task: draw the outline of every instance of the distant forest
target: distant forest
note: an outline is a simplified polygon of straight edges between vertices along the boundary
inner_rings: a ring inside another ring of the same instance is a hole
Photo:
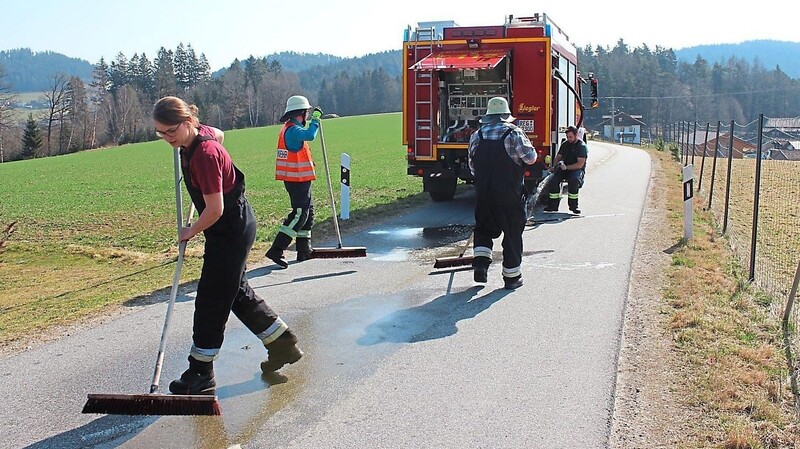
[[[30,116],[21,124],[19,114],[10,114],[16,87],[10,74],[18,72],[19,66],[5,70],[5,62],[12,61],[11,52],[0,52],[0,161],[52,155],[155,138],[149,113],[153,103],[163,95],[177,95],[198,106],[203,121],[226,130],[275,124],[283,111],[289,95],[303,94],[326,112],[349,115],[399,111],[401,107],[402,59],[399,49],[356,58],[342,58],[328,55],[287,52],[233,62],[227,67],[212,74],[204,54],[199,54],[189,45],[180,44],[175,50],[161,48],[152,60],[143,54],[126,55],[119,53],[111,62],[102,59],[90,67],[89,77],[75,70],[51,71],[44,89],[47,107],[42,116]],[[579,69],[583,73],[593,72],[600,81],[600,107],[586,113],[586,127],[597,126],[611,109],[641,116],[654,134],[678,120],[749,122],[762,113],[769,117],[792,117],[800,115],[800,80],[792,78],[779,65],[766,67],[757,59],[733,56],[713,61],[697,54],[691,61],[682,61],[673,49],[641,47],[631,48],[621,40],[613,47],[588,47],[579,49]],[[14,58],[45,57],[66,63],[74,60],[51,53],[35,53],[21,49]],[[769,48],[770,41],[761,44]]]
[[[0,52],[0,64],[5,70],[5,78],[3,82],[15,92],[23,93],[28,92],[43,92],[51,86],[53,75],[59,73],[71,76],[75,76],[87,81],[91,79],[92,67],[87,61],[81,59],[69,57],[59,53],[49,52],[34,52],[30,49],[25,48]]]

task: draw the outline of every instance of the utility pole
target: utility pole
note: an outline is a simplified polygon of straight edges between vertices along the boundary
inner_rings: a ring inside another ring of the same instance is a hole
[[[610,120],[611,126],[610,140],[615,143],[615,122],[614,118],[615,114],[615,100],[612,96],[611,101],[611,116]]]

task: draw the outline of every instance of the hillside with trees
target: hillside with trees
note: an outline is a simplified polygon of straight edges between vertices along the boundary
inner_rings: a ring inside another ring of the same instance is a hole
[[[55,52],[33,52],[29,47],[6,51],[0,51],[0,66],[5,67],[6,77],[5,82],[16,92],[20,93],[44,91],[49,84],[52,76],[58,73],[66,74],[80,78],[85,82],[91,79],[92,68],[91,64],[84,60],[70,57]]]
[[[773,69],[779,66],[782,71],[792,78],[800,78],[800,60],[795,56],[800,55],[800,42],[791,42],[768,40],[753,40],[735,44],[718,44],[697,46],[676,50],[675,53],[679,61],[692,62],[699,56],[712,64],[716,62],[724,63],[733,56],[747,61],[753,64],[759,64],[766,68]]]
[[[54,73],[48,79],[41,116],[15,117],[8,110],[13,98],[9,76],[0,69],[0,161],[55,155],[87,149],[155,139],[149,112],[156,99],[166,95],[177,95],[199,106],[202,121],[226,130],[275,124],[284,111],[286,97],[300,93],[325,111],[344,116],[397,111],[401,109],[402,62],[400,51],[390,51],[350,59],[288,52],[261,58],[251,56],[243,61],[236,60],[213,77],[205,55],[182,43],[174,50],[161,48],[152,60],[144,54],[125,55],[121,52],[111,61],[100,60],[94,65],[88,82],[79,76]],[[791,77],[778,66],[769,69],[757,61],[734,57],[715,63],[698,56],[693,61],[681,61],[672,49],[645,46],[631,48],[621,40],[613,48],[598,46],[579,49],[579,68],[583,74],[593,72],[600,81],[600,107],[586,112],[586,127],[593,129],[611,109],[641,116],[654,135],[679,120],[702,121],[733,120],[744,124],[762,114],[771,117],[800,117],[800,80]],[[23,132],[32,133],[35,124],[42,141],[39,147],[28,141],[23,152]],[[304,68],[301,61],[305,58],[313,63]],[[288,71],[283,61],[297,69]]]
[[[754,120],[760,113],[770,117],[800,117],[800,80],[791,78],[779,68],[767,69],[759,63],[750,63],[746,59],[731,57],[724,61],[711,63],[699,56],[693,62],[679,62],[674,50],[658,47],[652,49],[644,45],[633,49],[620,40],[615,47],[587,47],[579,51],[580,70],[584,73],[594,72],[600,81],[601,108],[588,111],[586,120],[589,127],[602,121],[602,115],[609,113],[612,107],[630,114],[640,114],[656,135],[665,127],[680,120],[699,121],[735,121],[741,124]]]

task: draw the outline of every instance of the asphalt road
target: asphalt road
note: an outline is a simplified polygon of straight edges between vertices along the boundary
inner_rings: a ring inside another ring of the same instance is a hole
[[[644,151],[590,141],[589,166],[581,198],[582,217],[537,211],[532,225],[524,232],[523,287],[513,292],[502,289],[499,240],[487,285],[476,285],[468,268],[433,270],[434,257],[457,254],[473,223],[471,189],[466,189],[451,203],[431,203],[402,216],[392,217],[363,232],[344,236],[344,246],[367,246],[368,258],[311,260],[280,271],[264,265],[248,271],[251,284],[298,334],[306,357],[277,374],[262,377],[258,365],[267,355],[259,341],[232,316],[220,356],[215,367],[223,417],[153,417],[80,414],[88,393],[146,393],[150,384],[166,303],[138,306],[116,319],[0,361],[0,393],[5,400],[0,412],[0,448],[94,448],[327,448],[606,448],[612,418],[618,353],[635,240],[650,177],[650,158]],[[178,298],[161,383],[163,389],[184,370],[191,337],[192,293]]]

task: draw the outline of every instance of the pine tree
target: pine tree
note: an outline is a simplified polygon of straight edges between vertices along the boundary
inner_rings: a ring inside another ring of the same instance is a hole
[[[186,51],[186,57],[188,81],[188,87],[190,88],[198,84],[199,80],[199,62],[196,54],[191,44],[187,44]]]
[[[142,53],[140,60],[140,66],[138,72],[141,76],[138,86],[148,97],[151,101],[155,101],[156,95],[154,76],[155,70],[152,64],[147,57],[145,53]]]
[[[171,50],[167,50],[162,46],[158,52],[156,59],[154,63],[155,67],[154,80],[156,95],[158,98],[169,95],[174,95],[177,93],[175,69],[173,63],[173,54]]]
[[[175,80],[179,88],[184,91],[191,87],[191,62],[189,59],[189,55],[183,43],[179,43],[174,54],[173,63]]]
[[[23,159],[29,159],[35,157],[37,153],[43,144],[42,136],[39,128],[31,113],[29,114],[23,134],[22,141],[22,150],[21,155]]]
[[[203,83],[209,81],[211,78],[211,68],[205,54],[201,53],[198,63],[198,67],[197,78],[198,83]]]
[[[129,63],[127,57],[121,52],[119,52],[115,60],[111,62],[109,72],[112,92],[119,88],[128,84],[129,82]]]

